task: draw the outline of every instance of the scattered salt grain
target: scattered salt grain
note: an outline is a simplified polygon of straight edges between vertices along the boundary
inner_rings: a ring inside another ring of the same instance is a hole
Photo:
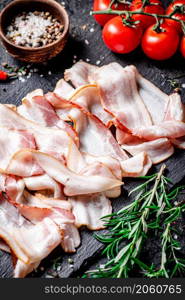
[[[46,274],[45,278],[54,278],[54,277],[48,274]]]
[[[99,60],[97,62],[96,60],[96,65],[98,65],[102,62]]]
[[[96,30],[94,28],[90,28],[90,32],[94,32]]]
[[[182,86],[182,88],[185,88],[185,83],[183,83]]]
[[[43,77],[45,76],[42,74],[40,74],[41,79]]]
[[[53,73],[50,71],[48,71],[48,75],[51,75]]]
[[[61,266],[58,266],[57,269],[57,271],[61,271]]]
[[[90,62],[90,59],[88,58],[86,58],[86,62]]]
[[[178,237],[177,235],[176,235],[174,235],[174,239],[176,239],[177,241]]]
[[[19,77],[19,81],[24,82],[26,81],[25,78],[21,77]]]
[[[85,44],[88,45],[89,45],[89,41],[87,40],[85,40]]]

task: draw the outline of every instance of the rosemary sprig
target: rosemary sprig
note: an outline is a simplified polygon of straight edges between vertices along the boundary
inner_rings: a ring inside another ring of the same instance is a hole
[[[106,216],[103,219],[108,230],[108,233],[104,235],[96,235],[96,238],[106,246],[103,252],[107,257],[107,261],[103,267],[93,271],[87,272],[92,278],[103,277],[109,277],[113,278],[128,277],[133,268],[137,264],[147,277],[172,277],[180,271],[184,271],[184,261],[183,261],[177,257],[176,253],[179,246],[177,241],[173,239],[171,225],[180,215],[185,206],[185,205],[174,207],[172,205],[171,200],[175,198],[184,187],[175,188],[168,194],[167,189],[171,181],[163,175],[165,168],[163,164],[158,174],[142,177],[145,181],[133,190],[132,190],[130,194],[136,194],[134,201],[121,209],[116,213]],[[163,230],[161,237],[161,243],[162,247],[161,254],[161,262],[160,269],[156,271],[154,266],[148,266],[139,259],[143,243],[147,239],[149,230],[159,231]],[[172,260],[172,264],[176,263],[171,274],[166,268],[167,261]]]
[[[180,248],[180,243],[176,240],[174,239],[173,235],[173,231],[175,232],[173,228],[173,222],[177,220],[185,208],[185,204],[181,205],[183,206],[178,207],[174,207],[168,210],[164,211],[164,214],[168,215],[167,216],[163,221],[165,225],[164,230],[162,234],[162,239],[161,243],[162,247],[161,254],[161,261],[159,270],[155,272],[146,272],[145,275],[149,277],[167,277],[165,278],[173,277],[179,274],[181,274],[185,272],[185,259],[180,258],[177,256],[177,252]],[[171,264],[170,269],[172,269],[172,271],[168,270],[167,266]],[[176,192],[177,193],[178,189]]]

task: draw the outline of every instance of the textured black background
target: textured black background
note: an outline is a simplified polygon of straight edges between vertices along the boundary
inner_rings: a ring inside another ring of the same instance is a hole
[[[140,48],[128,55],[120,55],[111,53],[105,46],[101,39],[101,28],[89,14],[92,6],[93,0],[65,0],[57,2],[65,2],[65,6],[70,16],[70,36],[65,50],[56,58],[50,61],[47,65],[35,66],[40,70],[33,74],[31,78],[24,83],[17,80],[12,81],[4,84],[0,83],[0,103],[7,103],[20,104],[22,98],[29,92],[36,88],[41,88],[46,92],[53,89],[56,83],[63,75],[64,70],[73,64],[74,56],[77,56],[77,60],[82,59],[84,60],[89,59],[92,64],[96,64],[99,60],[101,65],[114,61],[118,62],[122,65],[132,64],[136,65],[138,69],[145,77],[153,82],[166,93],[172,92],[172,88],[168,80],[185,74],[184,60],[178,52],[174,58],[167,61],[157,62],[151,60],[145,57]],[[99,259],[102,245],[94,239],[93,233],[86,230],[81,231],[82,240],[82,244],[75,255],[66,255],[58,248],[43,262],[36,272],[30,275],[35,277],[42,276],[44,277],[51,273],[51,269],[54,261],[58,258],[58,262],[61,268],[55,275],[61,277],[72,277],[81,276],[85,270],[100,261]],[[185,175],[185,156],[183,151],[178,150],[167,162],[167,175],[171,177],[175,185],[183,180]],[[145,247],[145,255],[150,262],[157,262],[159,259],[159,249],[158,240],[154,237],[151,238]],[[0,277],[11,277],[12,273],[12,266],[9,254],[0,253]],[[127,196],[127,192],[135,184],[135,180],[125,180],[125,184],[122,196],[117,200],[115,200],[113,205],[115,210],[128,201]],[[0,63],[7,62],[11,65],[20,66],[25,65],[13,59],[7,53],[1,45],[0,50]],[[183,223],[179,228],[179,237],[183,243]],[[0,9],[2,9],[10,1],[4,0],[0,0]],[[73,268],[69,265],[68,258],[73,258],[74,264]],[[179,80],[180,85],[185,81],[185,77]],[[185,89],[182,89],[182,98],[185,101],[184,93]],[[139,276],[137,272],[132,275],[135,277]],[[165,5],[172,1],[163,1]],[[181,251],[185,252],[185,247],[183,246]],[[48,75],[48,71],[51,71],[52,75]],[[94,32],[90,32],[93,27]],[[41,73],[45,77],[40,77]]]

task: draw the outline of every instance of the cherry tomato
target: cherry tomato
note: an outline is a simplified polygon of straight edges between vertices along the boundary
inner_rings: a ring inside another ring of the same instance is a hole
[[[150,3],[152,4],[148,4],[143,8],[143,12],[150,13],[160,14],[164,14],[164,9],[160,0],[150,0]],[[138,14],[136,14],[132,16],[133,19],[137,21],[140,21],[144,29],[155,23],[155,18],[151,16],[144,15]],[[131,11],[135,11],[141,9],[143,4],[143,1],[141,0],[133,0],[130,9]]]
[[[185,34],[182,38],[180,48],[181,52],[183,57],[185,58]]]
[[[166,11],[166,15],[168,15],[173,12],[175,7],[177,6],[184,5],[184,12],[182,13],[177,13],[173,15],[173,18],[177,18],[176,19],[185,21],[185,0],[175,0],[174,2],[169,5]],[[165,22],[166,23],[171,26],[175,27],[179,32],[182,32],[182,28],[180,22],[175,21],[170,19],[166,19]]]
[[[103,39],[107,47],[111,49],[113,52],[122,53],[128,53],[134,50],[139,44],[141,39],[142,33],[143,32],[141,26],[138,24],[131,27],[124,24],[122,18],[118,16],[112,19],[107,23],[105,25],[102,33]]]
[[[149,57],[155,60],[164,60],[169,58],[174,55],[178,47],[180,38],[178,32],[171,26],[166,25],[165,23],[161,25],[162,32],[158,32],[155,30],[153,25],[148,28],[145,32],[142,39],[142,48],[145,54]]]
[[[93,11],[97,11],[106,10],[109,8],[111,1],[112,0],[94,0]],[[103,26],[111,19],[115,17],[115,15],[110,15],[102,14],[100,15],[94,15],[95,20],[102,26]],[[129,5],[127,4],[122,4],[118,2],[118,3],[113,4],[111,7],[112,9],[121,10],[129,10]]]

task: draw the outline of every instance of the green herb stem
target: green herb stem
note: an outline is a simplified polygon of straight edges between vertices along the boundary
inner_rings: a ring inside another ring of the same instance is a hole
[[[103,218],[108,230],[108,233],[104,235],[97,235],[96,238],[106,246],[102,253],[107,256],[107,263],[102,267],[93,271],[87,272],[92,277],[110,277],[115,278],[128,277],[133,268],[137,264],[146,277],[171,277],[177,274],[177,272],[184,271],[185,269],[184,261],[180,258],[178,258],[177,252],[179,245],[177,241],[175,241],[172,234],[173,222],[178,219],[185,208],[185,204],[182,203],[181,206],[173,206],[171,201],[177,197],[185,187],[184,186],[178,187],[169,192],[167,191],[168,187],[171,182],[168,178],[163,175],[166,166],[162,165],[159,172],[150,176],[141,177],[146,181],[130,191],[130,194],[136,194],[134,201],[121,209],[117,212]],[[152,230],[156,236],[156,234],[162,231],[160,236],[161,242],[161,262],[158,270],[157,271],[154,265],[148,266],[139,259],[144,243]],[[169,271],[168,264],[172,259],[173,268],[172,272]]]

